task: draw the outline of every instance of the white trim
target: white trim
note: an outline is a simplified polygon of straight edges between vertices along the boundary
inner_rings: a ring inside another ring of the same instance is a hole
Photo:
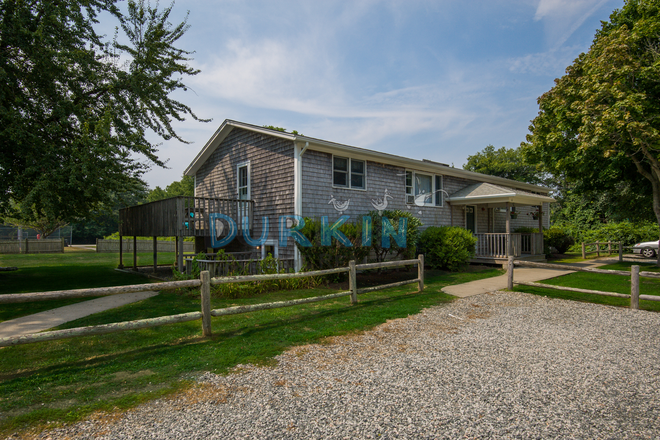
[[[293,142],[294,148],[294,214],[298,216],[302,216],[302,153],[301,148],[298,142]],[[302,267],[302,258],[297,246],[294,245],[294,267],[296,272],[300,271]]]
[[[433,195],[430,202],[425,202],[423,207],[445,208],[444,199],[442,199],[443,203],[439,205],[436,205],[436,197],[440,196],[439,190],[436,186],[436,177],[440,177],[442,184],[443,188],[439,188],[444,190],[444,176],[441,174],[434,174],[426,172],[419,172],[413,169],[405,169],[406,176],[404,178],[404,191],[406,199],[406,204],[410,204],[408,201],[408,196],[411,195],[407,193],[407,173],[412,173],[412,179],[413,203],[414,203],[415,192],[416,182],[415,178],[417,174],[431,177],[431,190]]]
[[[262,260],[266,258],[266,252],[265,247],[268,246],[273,246],[274,250],[273,253],[273,257],[275,258],[279,258],[279,252],[278,241],[273,239],[268,239],[261,247],[261,258]]]
[[[364,186],[363,188],[351,186],[351,176],[352,172],[351,170],[352,162],[353,158],[349,156],[341,156],[332,154],[331,163],[331,168],[332,188],[343,189],[355,190],[360,191],[367,191],[367,160],[359,159],[354,159],[364,163],[364,169],[363,178]],[[336,157],[348,160],[347,171],[347,186],[335,185],[334,180],[334,158]]]
[[[249,160],[236,164],[236,176],[237,188],[236,186],[237,194],[237,199],[241,199],[240,196],[240,190],[241,186],[240,177],[240,169],[244,167],[247,169],[247,199],[244,200],[251,200],[251,165]]]
[[[465,205],[465,209],[471,206],[474,210],[474,229],[473,234],[477,234],[478,232],[478,227],[477,206],[475,205]],[[462,212],[464,212],[464,229],[468,230],[467,225],[467,209],[466,209]]]

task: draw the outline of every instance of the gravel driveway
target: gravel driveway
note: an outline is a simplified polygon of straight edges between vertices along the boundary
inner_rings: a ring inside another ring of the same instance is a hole
[[[451,304],[435,307],[409,318],[388,322],[370,332],[332,339],[329,344],[298,347],[278,357],[276,368],[241,366],[229,376],[204,375],[198,388],[176,398],[154,401],[118,417],[109,415],[46,433],[41,438],[148,439],[266,439],[459,438],[569,438],[608,439],[660,438],[660,314],[559,300],[518,293],[494,293],[459,299]]]

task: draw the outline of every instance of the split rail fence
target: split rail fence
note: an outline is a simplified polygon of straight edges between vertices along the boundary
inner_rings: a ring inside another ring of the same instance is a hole
[[[603,254],[607,253],[610,257],[613,252],[613,245],[616,245],[616,249],[618,252],[618,258],[620,262],[623,261],[623,249],[632,249],[632,246],[623,246],[621,242],[614,242],[610,241],[606,242],[601,242],[597,241],[592,243],[586,242],[581,243],[582,258],[586,259],[588,254],[596,254],[599,258],[602,251]],[[593,249],[595,250],[586,250],[589,248]]]
[[[513,257],[509,257],[507,269],[507,287],[510,291],[514,285],[520,285],[566,291],[599,295],[624,298],[630,298],[631,302],[630,308],[635,310],[639,309],[639,300],[660,301],[660,296],[650,295],[640,295],[640,277],[656,278],[660,280],[660,273],[643,271],[645,272],[640,272],[640,265],[631,265],[631,272],[620,270],[609,270],[594,268],[586,268],[567,265],[543,263],[518,260],[514,260]],[[514,280],[514,266],[545,268],[614,275],[631,277],[631,294],[626,294],[569,287],[552,285],[542,283],[517,281]]]
[[[73,290],[0,295],[0,304],[31,302],[41,300],[103,296],[134,292],[169,290],[190,287],[200,287],[201,299],[201,311],[137,320],[100,325],[22,335],[0,339],[0,347],[11,346],[53,340],[112,333],[191,321],[202,320],[202,335],[207,337],[212,335],[211,324],[211,317],[239,314],[262,310],[280,308],[350,296],[352,305],[357,304],[357,295],[374,291],[416,283],[420,293],[424,289],[424,262],[423,255],[419,255],[417,259],[364,264],[357,265],[354,260],[346,267],[306,272],[275,274],[235,276],[229,277],[211,278],[208,271],[202,271],[199,279],[148,284]],[[240,306],[236,306],[212,310],[210,306],[210,285],[255,281],[262,281],[312,277],[340,273],[349,273],[349,290],[325,295],[291,300]],[[417,278],[393,283],[357,289],[357,270],[364,270],[417,265],[418,269]]]

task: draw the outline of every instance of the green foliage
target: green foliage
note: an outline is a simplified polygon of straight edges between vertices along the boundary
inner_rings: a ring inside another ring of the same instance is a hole
[[[520,149],[508,149],[505,147],[495,150],[494,146],[488,145],[484,150],[468,157],[467,163],[463,165],[463,169],[489,175],[497,176],[513,180],[534,184],[546,184],[544,177],[537,169],[535,165],[526,163]]]
[[[462,228],[449,226],[436,227],[432,226],[423,231],[420,238],[420,241],[425,258],[425,264],[433,268],[439,268],[447,270],[456,271],[468,264],[475,254],[475,248],[477,240],[470,232]]]
[[[626,222],[619,223],[612,223],[601,225],[599,228],[587,231],[582,234],[579,242],[613,241],[622,242],[624,246],[630,246],[640,242],[659,240],[660,232],[658,225],[653,222],[638,223]]]
[[[183,196],[194,197],[194,180],[192,177],[184,175],[180,181],[176,181],[167,186],[164,191],[158,186],[149,192],[147,198],[147,202],[151,202],[168,198],[178,196]]]
[[[274,125],[265,125],[262,127],[277,131],[284,132],[286,133],[287,131],[285,128],[273,126]],[[291,134],[303,136],[303,134],[298,132],[297,130],[292,130]]]
[[[23,219],[45,218],[68,222],[87,217],[103,205],[112,206],[112,194],[120,194],[140,184],[142,174],[152,165],[165,166],[157,156],[158,138],[182,140],[171,125],[173,120],[179,121],[189,117],[200,121],[188,106],[171,98],[170,93],[187,90],[182,78],[199,73],[187,64],[191,53],[174,46],[188,28],[185,20],[176,26],[170,23],[172,6],[159,10],[140,0],[129,0],[126,15],[111,0],[78,0],[56,1],[37,0],[30,2],[5,1],[0,3],[0,165],[0,211],[6,211],[11,200],[25,208],[21,213]],[[118,31],[115,41],[108,41],[93,28],[101,15],[106,20],[116,19]]]
[[[657,41],[660,30],[660,0],[627,0],[623,8],[612,13],[609,22],[604,22],[589,51],[579,56],[552,89],[539,98],[540,111],[530,127],[531,132],[523,149],[526,161],[535,164],[544,171],[561,176],[568,183],[563,187],[580,194],[608,192],[631,212],[635,206],[629,206],[620,192],[623,188],[631,194],[642,195],[638,200],[646,200],[646,205],[637,208],[644,211],[651,201],[656,222],[660,223],[660,108],[660,88],[658,82],[660,67]]]
[[[361,235],[362,237],[362,224],[357,222],[347,222],[341,225],[338,230],[345,235],[352,245],[351,247],[343,246],[336,239],[332,238],[330,246],[322,246],[321,238],[321,220],[309,218],[304,218],[305,224],[301,231],[304,236],[308,238],[312,245],[311,247],[306,247],[300,246],[296,241],[296,245],[304,259],[305,265],[311,270],[319,270],[340,267],[347,267],[351,260],[359,262],[369,255],[371,248],[362,246]]]
[[[555,227],[551,228],[543,231],[544,245],[554,247],[561,254],[565,254],[571,247],[575,242],[574,238],[570,236],[568,232],[561,228]]]
[[[376,257],[376,261],[380,262],[385,261],[388,257],[395,260],[401,256],[405,259],[413,259],[416,255],[416,245],[419,239],[422,222],[411,213],[406,211],[396,210],[393,211],[385,210],[380,215],[378,211],[372,211],[367,214],[371,217],[372,227],[372,248]],[[406,247],[400,247],[394,240],[390,240],[390,248],[382,248],[382,217],[388,218],[394,229],[398,231],[400,219],[407,218]]]
[[[211,293],[213,297],[222,298],[247,298],[273,291],[282,290],[310,289],[318,286],[323,280],[319,277],[307,277],[293,279],[254,281],[211,285]],[[284,268],[280,266],[278,259],[269,254],[262,260],[239,261],[233,255],[225,253],[223,248],[216,255],[210,258],[203,252],[193,257],[191,274],[172,269],[176,280],[198,279],[200,275],[200,270],[199,260],[205,260],[212,259],[218,261],[223,261],[227,271],[225,276],[239,276],[254,275],[249,268],[256,264],[258,274],[268,274],[287,273]],[[181,292],[196,298],[199,294],[198,289],[185,289]]]

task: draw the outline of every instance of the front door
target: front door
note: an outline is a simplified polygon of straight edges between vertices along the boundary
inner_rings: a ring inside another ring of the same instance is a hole
[[[465,219],[466,229],[470,231],[474,234],[476,233],[476,210],[475,206],[466,206],[465,217]]]

